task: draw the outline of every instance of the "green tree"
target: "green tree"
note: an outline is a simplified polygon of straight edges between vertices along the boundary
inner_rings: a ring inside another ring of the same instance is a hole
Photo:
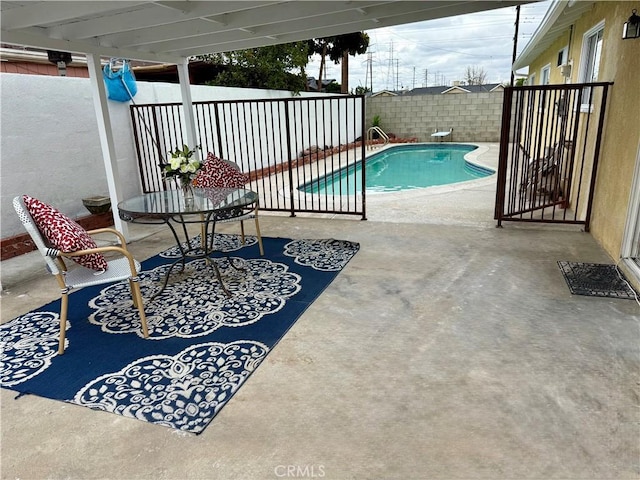
[[[318,90],[320,91],[322,87],[321,78],[322,80],[327,56],[335,63],[341,63],[342,74],[341,83],[341,93],[348,93],[348,59],[349,55],[353,56],[365,53],[369,45],[369,38],[367,34],[363,32],[356,32],[347,34],[313,39],[309,40],[309,55],[319,54],[321,58],[318,80]]]
[[[331,81],[325,88],[325,92],[330,93],[342,93],[342,89],[341,85],[334,81]]]
[[[309,58],[307,41],[268,46],[236,51],[212,54],[196,57],[204,61],[222,66],[221,72],[208,82],[209,85],[290,90],[297,93],[305,89],[307,80],[305,69]]]
[[[366,93],[371,92],[371,89],[369,87],[359,86],[357,87],[356,88],[354,92],[352,89],[352,94],[359,95],[366,95]]]

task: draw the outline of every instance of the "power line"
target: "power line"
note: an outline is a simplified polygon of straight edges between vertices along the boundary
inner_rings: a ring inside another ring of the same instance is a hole
[[[460,77],[464,63],[482,63],[492,82],[508,82],[511,71],[511,48],[502,48],[503,45],[512,44],[513,22],[515,7],[508,7],[503,15],[498,9],[491,12],[495,15],[487,16],[486,11],[483,17],[459,16],[455,18],[455,29],[474,30],[474,37],[467,40],[461,39],[459,34],[453,38],[449,32],[453,27],[442,19],[412,25],[409,29],[402,26],[380,28],[368,32],[372,41],[370,45],[377,47],[378,53],[373,53],[370,65],[375,62],[388,68],[378,68],[378,71],[358,72],[356,78],[364,78],[367,72],[367,81],[377,90],[392,87],[393,83],[419,86],[424,82],[426,86],[436,83],[446,83],[448,79]],[[521,5],[520,25],[527,24],[518,34],[518,47],[525,44],[532,35],[529,31],[533,29],[546,11],[550,2],[546,0],[541,7],[533,9],[528,5]],[[420,66],[417,61],[422,61],[430,64],[428,70]],[[497,47],[495,54],[489,53],[489,46]],[[440,37],[428,40],[431,33]],[[420,37],[416,37],[420,30],[424,30]],[[504,22],[499,22],[500,18],[505,18]],[[476,60],[468,60],[471,56]],[[504,28],[496,26],[503,24]]]

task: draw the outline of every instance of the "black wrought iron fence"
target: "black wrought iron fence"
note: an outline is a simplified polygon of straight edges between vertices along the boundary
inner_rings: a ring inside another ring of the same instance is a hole
[[[511,87],[505,88],[504,97],[495,215],[499,226],[504,221],[538,222],[584,224],[588,231],[603,128],[609,83],[577,84]]]
[[[346,214],[365,216],[365,169],[360,167],[365,158],[364,133],[364,96],[336,96],[262,100],[194,102],[194,113],[198,141],[204,156],[209,152],[237,163],[250,179],[249,187],[259,193],[261,210],[289,212],[293,216],[297,212]],[[131,114],[143,190],[147,192],[167,189],[169,185],[163,181],[159,165],[175,147],[184,145],[186,136],[182,103],[131,105]]]

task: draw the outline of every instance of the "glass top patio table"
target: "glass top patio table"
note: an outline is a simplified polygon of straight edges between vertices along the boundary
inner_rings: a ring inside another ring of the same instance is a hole
[[[236,188],[194,188],[193,202],[189,204],[186,200],[182,191],[172,190],[146,193],[120,202],[117,207],[121,218],[126,221],[136,223],[136,220],[157,219],[163,222],[172,219],[180,223],[203,223],[202,215],[207,220],[213,215],[218,218],[226,218],[235,216],[234,213],[256,203],[258,199],[257,193],[248,189]],[[189,219],[188,216],[200,214],[194,219]]]
[[[193,188],[194,195],[192,199],[185,198],[183,191],[173,190],[146,193],[120,202],[117,207],[120,218],[126,222],[146,224],[165,224],[170,228],[180,252],[180,258],[171,264],[166,273],[162,287],[151,299],[165,291],[171,273],[175,266],[180,265],[180,272],[184,271],[187,259],[206,259],[211,266],[224,292],[231,298],[231,294],[224,284],[215,261],[209,256],[215,251],[214,246],[215,227],[216,221],[239,217],[245,213],[245,209],[258,202],[257,192],[241,188]],[[193,242],[185,224],[198,223],[202,225],[199,242]],[[180,225],[183,235],[182,239],[173,224]],[[229,261],[230,265],[237,270],[243,270]]]

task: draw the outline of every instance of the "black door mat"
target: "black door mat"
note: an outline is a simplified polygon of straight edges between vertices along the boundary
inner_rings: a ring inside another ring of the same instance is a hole
[[[558,261],[558,265],[561,270],[570,290],[572,294],[579,295],[605,297],[629,299],[636,299],[636,293],[630,286],[622,274],[615,265]]]

